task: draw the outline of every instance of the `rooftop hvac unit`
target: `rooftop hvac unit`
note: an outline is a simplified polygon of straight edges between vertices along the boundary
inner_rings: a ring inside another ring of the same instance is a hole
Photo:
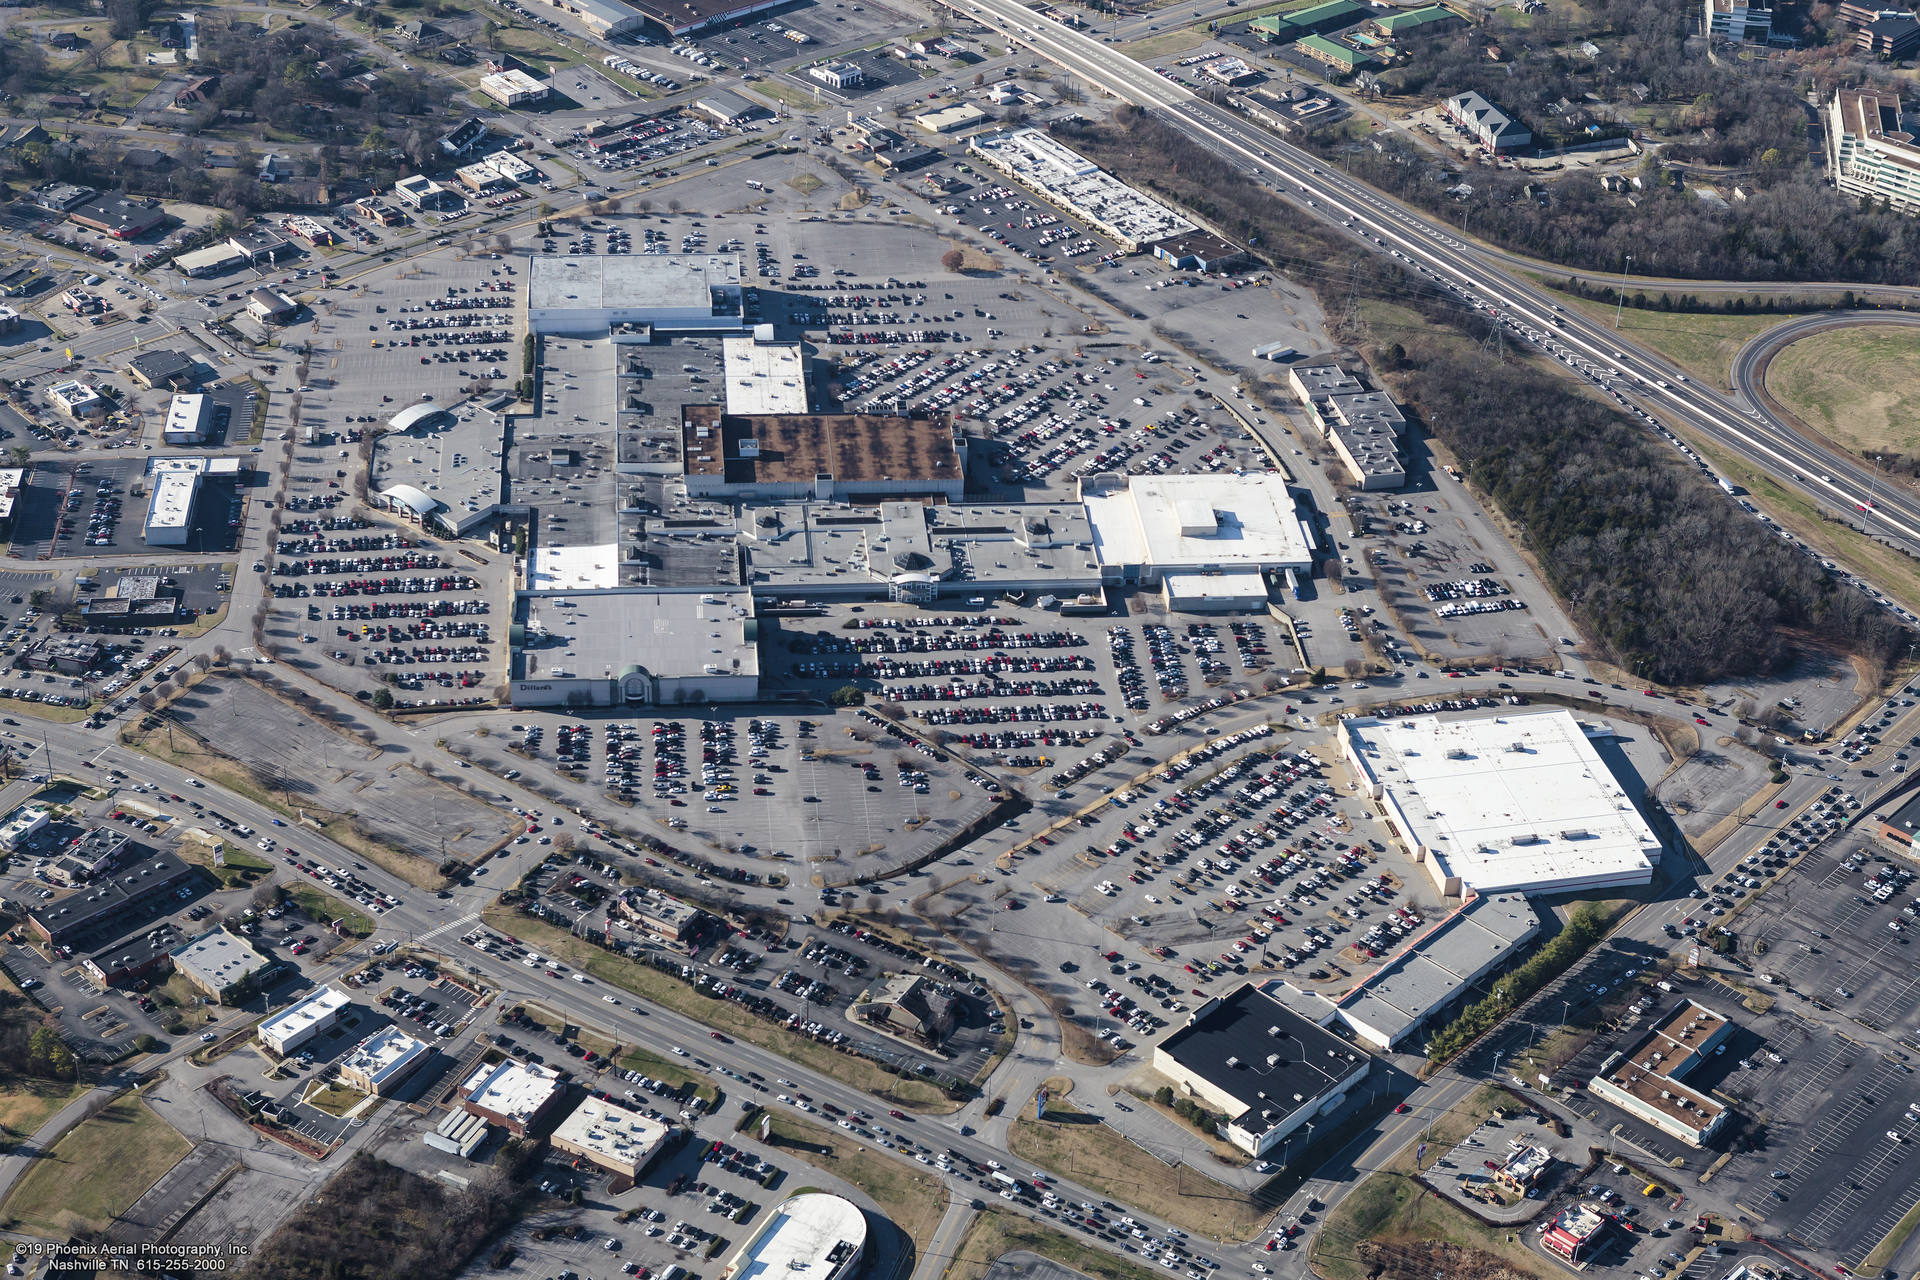
[[[1294,1103],[1299,1104],[1305,1101],[1304,1095],[1297,1092],[1293,1094],[1293,1099]]]
[[[1229,1056],[1226,1060],[1226,1065],[1231,1068],[1236,1068],[1240,1065],[1240,1061],[1237,1056]]]
[[[1266,1066],[1271,1069],[1279,1065],[1281,1061],[1280,1055],[1276,1054],[1269,1054],[1266,1059]]]

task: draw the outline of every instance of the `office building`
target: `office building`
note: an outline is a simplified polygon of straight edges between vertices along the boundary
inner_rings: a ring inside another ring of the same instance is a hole
[[[435,1052],[430,1046],[402,1032],[396,1025],[390,1025],[360,1041],[340,1063],[339,1076],[346,1085],[376,1097],[392,1096]]]
[[[207,996],[224,1003],[233,1003],[255,989],[265,976],[279,967],[279,962],[257,950],[250,942],[223,929],[216,929],[173,949],[171,958],[174,970]]]
[[[491,1123],[500,1125],[516,1136],[524,1136],[544,1125],[551,1117],[566,1093],[554,1068],[507,1059],[495,1064],[480,1064],[458,1088],[463,1108]]]
[[[1313,1122],[1336,1112],[1354,1089],[1367,1078],[1373,1061],[1367,1054],[1305,1018],[1249,982],[1231,993],[1207,1001],[1153,1049],[1153,1065],[1181,1094],[1228,1116],[1223,1136],[1250,1156],[1268,1158],[1276,1146],[1296,1136],[1311,1138]]]
[[[549,95],[549,87],[518,68],[483,76],[478,85],[482,92],[505,107],[515,108],[543,102]]]
[[[610,1173],[637,1180],[662,1150],[671,1131],[667,1125],[649,1118],[641,1112],[589,1095],[554,1130],[549,1141],[554,1150],[581,1157]]]
[[[1428,715],[1388,720],[1357,716],[1340,722],[1341,750],[1357,781],[1416,862],[1423,863],[1439,892],[1456,898],[1474,892],[1563,893],[1647,884],[1662,854],[1661,842],[1598,754],[1584,727],[1566,710],[1550,710],[1446,720]]]
[[[1854,197],[1882,201],[1897,212],[1910,214],[1920,209],[1920,145],[1916,145],[1915,132],[1905,118],[1899,94],[1891,91],[1839,89],[1827,113],[1825,136],[1829,177],[1841,193]]]
[[[349,1005],[351,999],[343,992],[324,984],[286,1009],[259,1024],[256,1035],[261,1044],[277,1056],[284,1057],[294,1054],[313,1039],[336,1025],[341,1011]]]
[[[936,1049],[954,1028],[958,1004],[951,991],[921,974],[897,973],[886,976],[871,998],[855,1006],[854,1017]]]
[[[142,385],[150,389],[166,388],[177,391],[185,391],[197,383],[197,362],[190,356],[175,349],[150,349],[136,356],[127,368],[130,375]]]
[[[1709,37],[1733,41],[1767,41],[1772,33],[1772,5],[1763,2],[1751,3],[1747,0],[1703,0],[1704,8],[1703,30]]]

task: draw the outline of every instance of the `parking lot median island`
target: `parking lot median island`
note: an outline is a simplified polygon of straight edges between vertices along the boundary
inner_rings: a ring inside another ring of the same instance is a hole
[[[930,1114],[947,1114],[961,1105],[929,1082],[900,1078],[869,1059],[842,1052],[764,1020],[731,1002],[702,995],[675,976],[601,949],[558,928],[496,904],[484,909],[483,922],[492,929],[517,937],[546,954],[639,997],[694,1018],[713,1029],[734,1036],[903,1107]]]
[[[669,1060],[644,1049],[635,1047],[625,1051],[619,1059],[619,1065],[624,1069],[636,1071],[675,1087],[692,1086],[703,1102],[711,1102],[718,1094],[717,1086],[704,1075],[682,1069]]]
[[[947,1280],[982,1280],[997,1260],[1010,1253],[1026,1251],[1100,1280],[1149,1280],[1159,1274],[1155,1271],[1083,1243],[1065,1234],[1023,1217],[989,1209],[978,1214],[957,1248]]]
[[[824,1170],[862,1190],[896,1227],[912,1239],[917,1250],[924,1251],[945,1210],[948,1192],[937,1178],[918,1172],[902,1159],[880,1154],[837,1132],[787,1115],[772,1114],[770,1146]],[[758,1127],[749,1135],[757,1141]]]
[[[1086,1116],[1069,1111],[1056,1119],[1051,1113],[1047,1120],[1015,1119],[1008,1132],[1008,1149],[1012,1154],[1128,1204],[1150,1205],[1167,1221],[1189,1231],[1228,1240],[1246,1240],[1261,1228],[1271,1211],[1256,1206],[1250,1197],[1189,1168],[1164,1164],[1105,1123],[1084,1123]]]
[[[0,1210],[9,1220],[37,1234],[64,1236],[104,1230],[191,1150],[191,1144],[136,1095],[127,1093],[72,1129],[23,1175]]]

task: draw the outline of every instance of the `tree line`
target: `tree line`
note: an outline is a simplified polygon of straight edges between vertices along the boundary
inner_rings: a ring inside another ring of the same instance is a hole
[[[1834,579],[1731,502],[1701,473],[1624,415],[1518,358],[1482,343],[1493,323],[1424,279],[1295,212],[1229,164],[1148,113],[1124,106],[1107,122],[1058,124],[1063,139],[1129,181],[1158,190],[1246,244],[1278,271],[1314,291],[1334,333],[1364,348],[1391,391],[1452,450],[1539,557],[1553,590],[1617,665],[1663,683],[1697,683],[1776,670],[1789,659],[1795,632],[1883,664],[1906,645],[1897,627],[1862,594]],[[1419,320],[1382,337],[1368,329],[1363,300],[1411,310]]]
[[[1354,128],[1313,135],[1304,144],[1390,194],[1505,247],[1566,266],[1619,273],[1630,254],[1634,273],[1701,279],[1810,280],[1905,284],[1920,274],[1920,223],[1876,204],[1838,195],[1826,184],[1813,103],[1825,104],[1839,83],[1884,80],[1888,73],[1844,60],[1838,39],[1816,25],[1812,37],[1829,42],[1766,61],[1710,60],[1687,50],[1696,10],[1644,0],[1594,0],[1577,31],[1557,16],[1522,29],[1505,9],[1486,25],[1428,39],[1406,65],[1380,73],[1382,93],[1426,101],[1476,89],[1534,128],[1563,132],[1571,121],[1634,125],[1658,147],[1630,175],[1640,186],[1629,194],[1607,191],[1592,172],[1539,174],[1441,162],[1406,139]],[[1706,201],[1687,188],[1693,175],[1740,192],[1729,204]],[[1581,35],[1598,48],[1592,57],[1577,51]],[[1500,62],[1487,57],[1492,43],[1500,46]]]

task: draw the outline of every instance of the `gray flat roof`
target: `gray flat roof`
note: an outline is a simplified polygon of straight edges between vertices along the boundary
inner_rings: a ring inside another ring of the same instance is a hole
[[[1431,1010],[1452,1000],[1468,984],[1502,962],[1537,931],[1540,921],[1522,894],[1495,894],[1476,898],[1414,942],[1338,1003],[1341,1012],[1393,1041],[1420,1022]]]
[[[619,308],[704,309],[712,304],[712,289],[727,286],[738,288],[742,280],[738,254],[536,256],[532,261],[529,286],[529,306],[534,310],[593,310]]]
[[[615,678],[636,665],[659,677],[696,677],[703,674],[758,674],[757,626],[751,618],[751,595],[741,589],[703,592],[591,591],[525,597],[528,613],[528,644],[521,657],[524,678]]]

